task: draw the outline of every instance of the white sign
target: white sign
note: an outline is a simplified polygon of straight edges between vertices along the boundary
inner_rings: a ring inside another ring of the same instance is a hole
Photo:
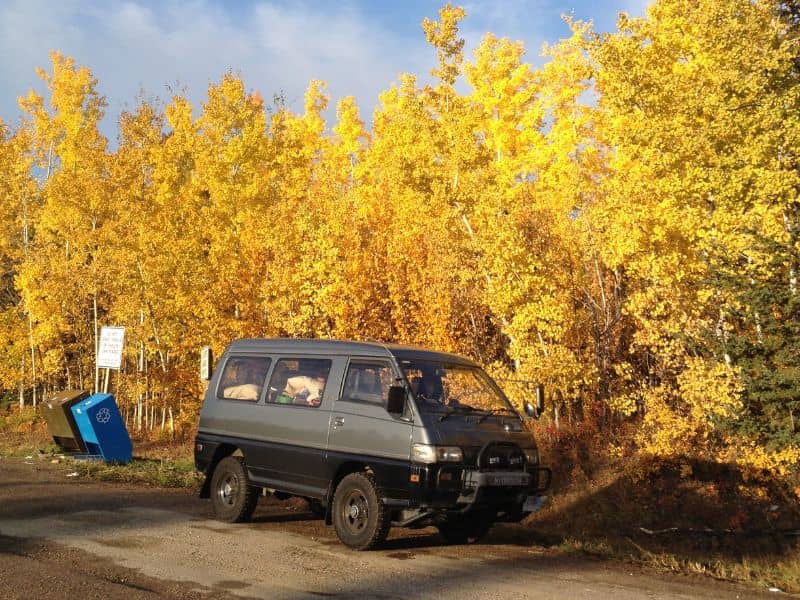
[[[99,346],[97,356],[97,368],[119,369],[121,365],[122,349],[123,351],[125,327],[102,327],[100,335]]]
[[[212,351],[210,346],[205,346],[201,348],[200,355],[200,378],[203,380],[210,380],[211,376],[212,362]]]

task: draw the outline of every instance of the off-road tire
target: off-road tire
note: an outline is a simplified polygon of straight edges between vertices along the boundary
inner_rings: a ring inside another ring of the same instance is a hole
[[[437,525],[440,536],[445,543],[451,545],[458,545],[473,544],[478,542],[486,535],[493,524],[493,519],[490,515],[482,513],[473,513],[475,514],[451,517]]]
[[[259,488],[251,486],[242,457],[229,456],[219,461],[214,470],[211,481],[210,494],[215,517],[221,521],[232,523],[248,521],[255,509],[259,498]]]
[[[356,550],[368,550],[374,548],[385,540],[391,526],[390,513],[381,501],[380,494],[373,477],[369,473],[357,472],[348,475],[341,480],[334,495],[332,510],[333,525],[339,540],[345,545]]]

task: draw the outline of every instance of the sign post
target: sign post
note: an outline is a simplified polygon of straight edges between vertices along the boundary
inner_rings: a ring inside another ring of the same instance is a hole
[[[119,370],[121,366],[122,352],[124,344],[125,327],[113,327],[103,326],[101,330],[96,362],[96,369],[105,369],[103,389],[103,393],[108,393],[110,374],[111,369]]]

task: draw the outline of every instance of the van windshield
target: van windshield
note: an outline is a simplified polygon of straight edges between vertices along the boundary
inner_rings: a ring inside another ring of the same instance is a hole
[[[453,409],[466,412],[499,413],[516,414],[506,399],[488,375],[481,368],[430,361],[402,360],[400,364],[420,411],[425,412],[451,412]]]

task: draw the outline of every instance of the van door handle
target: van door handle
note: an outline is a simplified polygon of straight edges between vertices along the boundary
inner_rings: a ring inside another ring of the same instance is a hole
[[[344,425],[344,418],[342,417],[335,417],[334,420],[334,427],[339,427]]]

